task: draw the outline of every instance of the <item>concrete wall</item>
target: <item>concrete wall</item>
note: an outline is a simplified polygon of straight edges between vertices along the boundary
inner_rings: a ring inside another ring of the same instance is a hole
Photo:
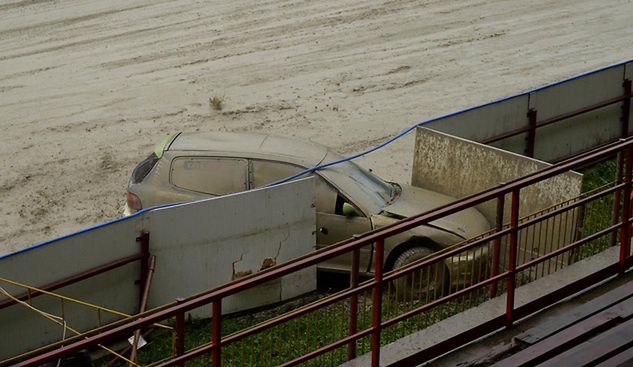
[[[623,83],[624,79],[633,79],[633,63],[629,62],[582,75],[568,80],[488,104],[480,106],[423,123],[426,127],[474,141],[480,141],[528,126],[527,112],[534,108],[537,112],[537,122],[624,95]],[[534,157],[540,160],[552,162],[595,147],[614,140],[621,136],[621,102],[610,106],[557,123],[537,129]],[[527,148],[527,134],[525,133],[490,144],[497,147],[523,155]],[[629,134],[633,133],[633,111],[629,128]]]
[[[537,171],[547,168],[550,164],[509,152],[425,128],[418,128],[416,134],[412,178],[413,185],[459,198],[475,194]],[[578,221],[577,213],[572,211],[561,216],[556,216],[520,231],[519,240],[518,264],[528,261],[536,256],[560,247],[573,241]],[[524,217],[578,196],[581,191],[582,175],[575,172],[568,172],[521,190],[520,195],[520,217]],[[497,202],[493,200],[482,204],[477,207],[486,217],[490,223],[495,223]],[[511,199],[510,195],[505,195],[504,224],[509,221]],[[562,256],[555,259],[563,266],[567,265],[567,258]],[[535,274],[542,274],[543,265],[533,270]],[[546,266],[553,269],[558,268]]]
[[[42,286],[114,260],[138,253],[141,249],[135,238],[145,231],[150,233],[150,253],[156,256],[156,265],[148,307],[156,307],[173,301],[178,297],[186,297],[311,252],[315,247],[314,181],[309,178],[277,186],[193,203],[154,209],[64,237],[0,258],[0,277],[33,286]],[[54,291],[60,294],[130,314],[137,313],[140,290],[136,282],[141,275],[138,261],[125,266]],[[0,310],[0,360],[62,339],[62,328],[23,305],[19,304]],[[223,313],[231,312],[281,301],[314,290],[316,286],[316,268],[312,267],[303,271],[228,298],[223,303]],[[83,331],[97,327],[99,318],[103,324],[117,318],[65,300],[63,307],[63,314],[68,326]],[[62,315],[62,305],[59,299],[48,296],[33,298],[32,306],[57,316]],[[0,286],[11,294],[20,294],[25,290],[0,281]],[[210,307],[205,307],[192,314],[203,317],[210,317]],[[8,297],[0,295],[0,302]]]

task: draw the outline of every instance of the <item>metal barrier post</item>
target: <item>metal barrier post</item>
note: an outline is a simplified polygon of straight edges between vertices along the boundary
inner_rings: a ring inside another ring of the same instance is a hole
[[[149,245],[149,232],[142,232],[140,236],[135,239],[140,245],[141,249],[140,250],[141,255],[140,264],[140,272],[139,285],[140,283],[139,292],[139,306],[142,301],[143,295],[143,291],[145,288],[145,284],[149,270],[149,260],[150,256]]]
[[[516,266],[517,258],[518,236],[519,206],[519,196],[520,189],[516,188],[512,193],[511,216],[510,225],[511,225],[509,253],[508,269],[510,273],[507,280],[507,290],[506,317],[505,322],[507,327],[511,327],[514,320],[514,301],[516,281]]]
[[[622,121],[621,137],[625,138],[629,135],[630,111],[632,91],[632,84],[630,79],[626,79],[623,83],[625,100],[624,98],[622,108],[622,112],[621,123]]]
[[[383,257],[384,259],[384,237],[376,241],[375,254],[375,260],[374,279],[376,283],[373,289],[373,308],[372,323],[371,346],[371,367],[378,367],[380,358],[380,343],[381,325],[382,303]]]
[[[530,109],[527,114],[529,121],[527,139],[527,144],[526,155],[529,157],[534,157],[535,148],[535,144],[537,123],[537,111],[534,109]]]
[[[358,294],[353,294],[350,299],[350,309],[349,332],[350,336],[356,333],[357,329],[358,309]],[[352,265],[350,277],[350,288],[353,289],[357,287],[358,283],[358,277],[360,257],[360,248],[354,248],[352,255]],[[348,345],[348,360],[356,359],[356,340],[351,340]]]
[[[625,169],[624,182],[625,184],[623,192],[624,200],[623,199],[622,220],[620,247],[619,270],[620,276],[623,276],[626,269],[626,261],[630,254],[631,228],[630,220],[631,214],[631,187],[632,177],[633,155],[633,145],[629,144],[626,148]]]
[[[503,220],[505,200],[505,194],[502,194],[497,197],[496,220],[495,228],[496,232],[501,232],[503,225]],[[493,277],[499,275],[500,259],[501,241],[501,237],[497,237],[494,242],[494,249],[492,267],[492,272],[491,276]],[[492,297],[496,297],[498,290],[498,286],[497,282],[493,282],[491,286],[490,292]]]
[[[217,367],[221,366],[221,303],[222,299],[217,299],[212,301],[212,340],[211,340],[213,347],[211,354],[212,362],[212,367]]]

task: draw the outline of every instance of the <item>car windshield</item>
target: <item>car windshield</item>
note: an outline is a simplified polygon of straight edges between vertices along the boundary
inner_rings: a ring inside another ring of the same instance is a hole
[[[384,181],[372,173],[362,168],[353,162],[347,161],[321,170],[318,172],[336,186],[352,200],[358,205],[362,206],[371,213],[375,214],[392,201],[395,195],[395,189],[394,185]],[[327,162],[330,155],[329,153],[325,161]]]

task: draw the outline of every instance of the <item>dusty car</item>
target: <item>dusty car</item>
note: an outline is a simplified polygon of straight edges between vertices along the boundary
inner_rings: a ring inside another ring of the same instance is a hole
[[[322,145],[273,136],[217,133],[180,133],[161,142],[150,156],[137,165],[128,184],[127,213],[166,203],[190,201],[262,187],[322,163],[342,158]],[[321,248],[451,202],[456,199],[441,194],[409,185],[386,182],[353,162],[348,161],[312,173],[316,180],[317,246]],[[475,209],[469,209],[387,239],[385,243],[385,269],[397,268],[448,246],[483,233],[491,227],[486,219]],[[482,253],[458,260],[460,267],[446,261],[445,270],[432,277],[444,286],[448,276],[452,282],[472,277],[471,270],[482,266],[472,266],[473,261],[481,261],[486,254]],[[338,271],[350,271],[350,256],[341,256],[319,265],[319,270]],[[365,248],[361,253],[361,272],[370,273],[372,268],[373,248]]]

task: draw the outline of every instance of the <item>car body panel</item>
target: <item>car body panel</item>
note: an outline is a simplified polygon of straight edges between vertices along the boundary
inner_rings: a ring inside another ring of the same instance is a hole
[[[402,189],[399,198],[381,210],[400,218],[405,218],[419,214],[454,202],[455,198],[421,188],[408,185],[400,185]],[[487,220],[474,208],[470,208],[432,222],[432,225],[454,233],[464,239],[471,238],[482,233],[482,228],[488,228],[489,224]]]
[[[340,215],[317,212],[317,248],[321,248],[338,243],[372,230],[372,224],[370,219],[362,216],[352,217],[348,217]],[[325,268],[337,271],[348,271],[351,261],[350,254],[347,254],[334,258],[319,266]],[[360,268],[360,272],[365,272],[370,265],[372,248],[366,246],[361,249]]]
[[[245,181],[231,190],[240,191],[254,188],[283,179],[324,162],[338,161],[342,157],[320,145],[278,137],[245,134],[203,133],[190,134],[180,133],[170,140],[161,152],[162,156],[140,183],[129,182],[128,191],[137,196],[145,207],[177,202],[192,201],[228,193],[210,190],[219,170],[208,169],[198,176],[205,185],[197,185],[196,176],[174,178],[180,172],[195,173],[196,168],[204,169],[206,160],[218,162],[235,162],[235,172],[229,166],[223,167],[220,179],[227,180],[224,176],[237,172]],[[456,199],[417,187],[388,183],[352,162],[343,162],[337,165],[306,174],[316,176],[317,240],[319,247],[328,246],[377,228],[383,227],[404,218],[448,204]],[[484,232],[490,228],[489,224],[479,212],[474,209],[464,211],[385,239],[385,260],[387,265],[402,248],[413,243],[437,250]],[[320,269],[339,271],[349,270],[350,256],[346,255],[318,265]],[[372,272],[373,249],[368,246],[361,253],[360,272]],[[349,215],[343,215],[342,207],[347,203],[353,207]],[[450,263],[447,268],[456,271]],[[327,233],[319,232],[323,228]]]

